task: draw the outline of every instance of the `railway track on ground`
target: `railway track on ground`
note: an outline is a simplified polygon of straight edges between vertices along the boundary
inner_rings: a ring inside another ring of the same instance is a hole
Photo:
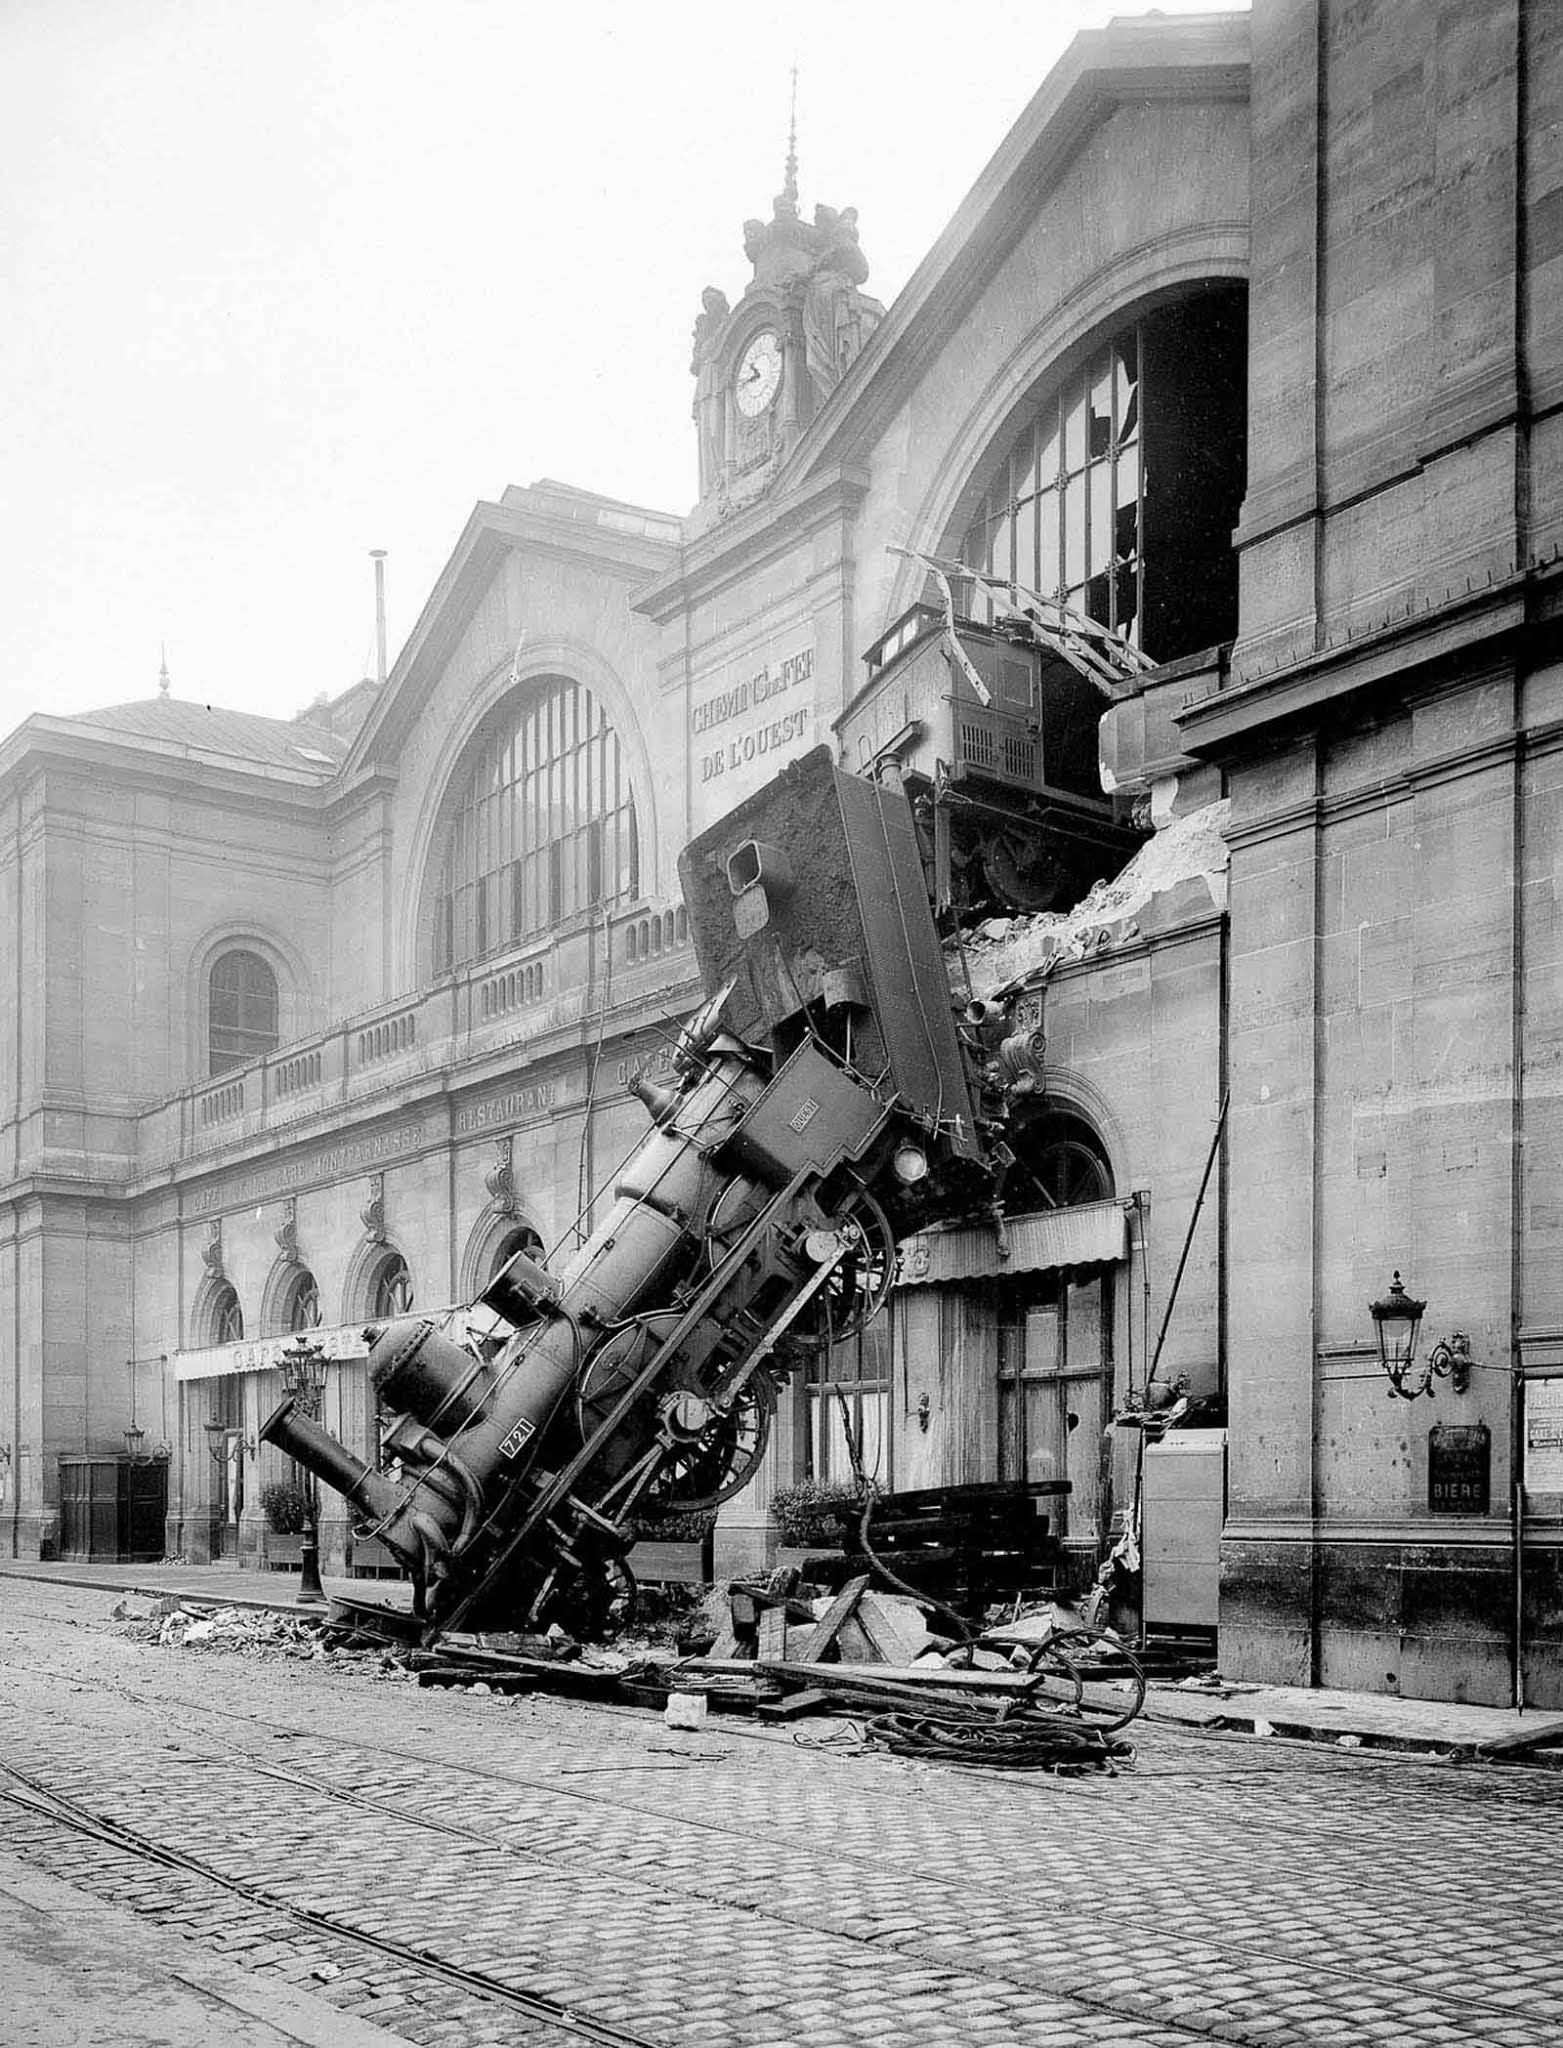
[[[537,1773],[509,1770],[334,1731],[330,1735],[208,1702],[155,1700],[104,1678],[85,1680],[77,1673],[72,1682],[128,1703],[176,1709],[202,1747],[148,1749],[149,1761],[210,1766],[283,1785],[294,1795],[420,1831],[480,1857],[510,1859],[581,1878],[584,1868],[575,1857],[528,1840],[511,1841],[494,1825],[475,1825],[331,1779],[332,1757],[359,1757],[385,1775],[400,1767],[446,1781],[430,1802],[466,1784],[644,1814],[633,1800]],[[350,1910],[332,1911],[289,1897],[287,1887],[227,1871],[123,1817],[104,1812],[13,1764],[0,1765],[0,1795],[39,1824],[92,1840],[108,1850],[221,1893],[257,1911],[277,1915],[308,1938],[329,1940],[392,1972],[403,2001],[425,1986],[493,2015],[503,2011],[531,2026],[520,2038],[564,2044],[583,2039],[630,2048],[664,2048],[680,2035],[640,2033],[459,1957],[367,1927]],[[239,1749],[211,1750],[224,1722],[309,1744],[320,1753],[323,1774],[268,1761]],[[1128,2029],[1148,2025],[1148,2014],[1134,2004],[1075,1985],[1056,1993],[1084,2016],[1114,2017]],[[782,1940],[820,1934],[820,1923],[779,1897],[754,1908]],[[681,1827],[746,1840],[751,1832],[738,1817],[721,1812],[680,1818]],[[1212,1946],[1249,1966],[1287,1959],[1256,1944],[1217,1938]],[[1168,2014],[1155,2021],[1154,2036],[1159,2043],[1212,2039],[1208,2026],[1182,2026]],[[1501,2009],[1478,1997],[1451,2001],[1472,2014],[1497,2018]],[[919,1962],[919,1942],[911,1937],[897,1946],[909,1966]],[[655,1879],[632,1875],[649,1901],[658,1889]],[[973,1964],[974,1977],[991,1982],[995,1967]],[[602,1768],[642,1771],[666,1766],[626,1763]],[[420,2038],[416,2016],[403,2016],[411,2039]],[[648,1827],[666,1823],[667,1814],[645,1813]],[[856,1846],[844,1841],[839,1854],[851,1864]],[[1066,1797],[1078,1787],[1057,1787]]]
[[[0,1800],[120,1853],[213,1886],[251,1906],[286,1917],[311,1933],[353,1945],[367,1954],[490,2005],[504,2008],[545,2024],[567,2038],[599,2044],[599,2048],[665,2048],[665,2044],[572,2009],[546,1996],[504,1982],[491,1974],[457,1964],[432,1952],[378,1935],[342,1917],[293,1903],[270,1888],[237,1878],[127,1826],[97,1816],[79,1802],[41,1784],[4,1762],[0,1762]]]

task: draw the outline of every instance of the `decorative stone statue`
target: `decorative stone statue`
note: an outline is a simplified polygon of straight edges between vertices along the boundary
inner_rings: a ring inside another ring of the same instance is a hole
[[[868,330],[863,316],[875,303],[864,299],[859,289],[868,275],[868,264],[859,244],[856,208],[836,209],[819,204],[814,212],[815,258],[805,289],[803,316],[807,371],[820,403],[829,396],[862,347]]]
[[[720,289],[709,285],[702,293],[702,310],[694,326],[691,371],[697,380],[692,412],[697,431],[700,497],[705,498],[721,481],[724,459],[724,394],[716,353],[731,310],[728,299]]]

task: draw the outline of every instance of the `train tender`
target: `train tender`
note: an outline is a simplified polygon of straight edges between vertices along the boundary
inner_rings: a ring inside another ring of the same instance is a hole
[[[909,810],[901,793],[842,773],[823,747],[805,757],[685,849],[680,874],[709,1000],[678,1037],[670,1085],[632,1081],[651,1118],[585,1240],[552,1271],[519,1254],[480,1298],[508,1332],[500,1346],[461,1344],[427,1320],[407,1319],[370,1332],[369,1374],[381,1407],[393,1415],[377,1471],[286,1398],[260,1432],[346,1498],[358,1530],[379,1537],[409,1569],[428,1640],[454,1627],[601,1626],[624,1586],[632,1520],[713,1505],[738,1492],[759,1467],[781,1387],[809,1346],[837,1341],[879,1310],[893,1281],[897,1235],[936,1216],[980,1208],[993,1200],[993,1131],[978,1118],[969,1050],[958,1031]]]

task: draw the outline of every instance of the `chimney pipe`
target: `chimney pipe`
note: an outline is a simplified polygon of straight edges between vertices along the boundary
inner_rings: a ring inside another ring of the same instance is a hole
[[[375,565],[375,577],[377,656],[376,680],[381,686],[385,683],[387,672],[387,651],[384,562],[387,552],[383,549],[374,549],[369,552]]]

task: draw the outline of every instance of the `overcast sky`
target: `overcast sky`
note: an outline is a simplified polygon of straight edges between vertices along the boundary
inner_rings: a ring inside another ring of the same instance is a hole
[[[0,391],[0,552],[6,656],[0,675],[0,733],[33,711],[66,712],[154,695],[163,642],[176,696],[283,716],[347,686],[373,664],[372,547],[386,548],[393,660],[476,501],[545,475],[680,514],[695,497],[689,333],[707,282],[737,297],[748,277],[740,229],[781,187],[792,63],[797,62],[801,204],[857,205],[871,293],[892,299],[1076,30],[1137,9],[1100,0],[989,0],[976,10],[905,0],[895,4],[481,0],[0,0]]]

